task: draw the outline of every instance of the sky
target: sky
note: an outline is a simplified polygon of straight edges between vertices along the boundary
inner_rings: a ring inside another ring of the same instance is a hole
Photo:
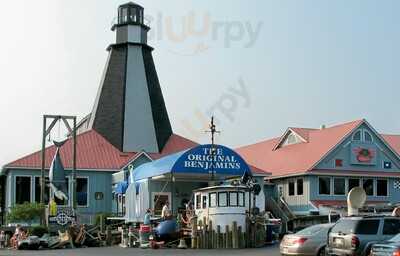
[[[153,56],[174,132],[202,143],[209,142],[209,135],[203,132],[210,116],[215,115],[220,133],[217,137],[217,143],[235,147],[249,144],[280,135],[290,126],[316,128],[364,118],[381,133],[400,134],[400,121],[398,115],[400,88],[400,30],[399,1],[352,0],[321,1],[311,0],[256,0],[250,1],[228,0],[204,0],[200,1],[176,0],[137,0],[145,8],[146,22],[150,27],[149,43],[154,49]],[[91,111],[107,57],[107,46],[115,42],[115,34],[110,29],[115,20],[117,7],[127,1],[113,0],[45,0],[35,1],[24,0],[20,1],[3,1],[0,11],[1,32],[0,37],[0,103],[1,127],[0,166],[41,148],[42,114],[58,114],[75,115],[81,118]],[[52,136],[61,136],[62,131]]]

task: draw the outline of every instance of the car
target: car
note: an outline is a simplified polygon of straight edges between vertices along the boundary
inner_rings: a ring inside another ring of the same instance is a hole
[[[392,238],[386,241],[375,244],[373,246],[372,245],[371,256],[388,256],[386,255],[395,256],[400,256],[400,233]]]
[[[329,230],[334,224],[318,224],[306,228],[294,234],[285,235],[280,245],[280,251],[281,255],[300,255],[304,256],[325,255],[325,249],[327,238],[327,234]]]
[[[327,255],[338,256],[346,256],[350,255],[355,256],[367,256],[370,254],[372,246],[376,243],[390,239],[400,232],[400,217],[384,216],[371,215],[369,216],[354,216],[341,218],[331,229],[328,233],[328,240],[326,250]]]

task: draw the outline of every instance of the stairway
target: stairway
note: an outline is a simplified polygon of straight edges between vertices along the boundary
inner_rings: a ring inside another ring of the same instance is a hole
[[[268,197],[267,199],[266,197],[266,209],[271,212],[274,216],[281,219],[282,223],[282,233],[286,233],[288,229],[287,224],[290,221],[296,218],[296,217],[290,209],[286,202],[285,202],[283,198],[277,199],[279,200],[278,202],[274,199],[272,197]]]

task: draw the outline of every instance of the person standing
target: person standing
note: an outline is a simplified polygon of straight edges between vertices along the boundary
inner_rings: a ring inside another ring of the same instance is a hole
[[[149,209],[147,209],[145,216],[144,214],[144,219],[143,224],[146,225],[150,225],[151,223],[151,219],[152,211],[149,207]]]
[[[171,212],[169,208],[169,203],[167,200],[162,209],[161,216],[163,219],[167,219],[171,217]]]

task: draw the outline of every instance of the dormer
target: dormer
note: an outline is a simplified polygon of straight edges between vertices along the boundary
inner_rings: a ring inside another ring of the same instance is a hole
[[[298,128],[288,128],[284,134],[283,134],[273,150],[277,150],[277,149],[296,144],[308,142],[308,138],[307,134],[308,134],[304,129]]]

